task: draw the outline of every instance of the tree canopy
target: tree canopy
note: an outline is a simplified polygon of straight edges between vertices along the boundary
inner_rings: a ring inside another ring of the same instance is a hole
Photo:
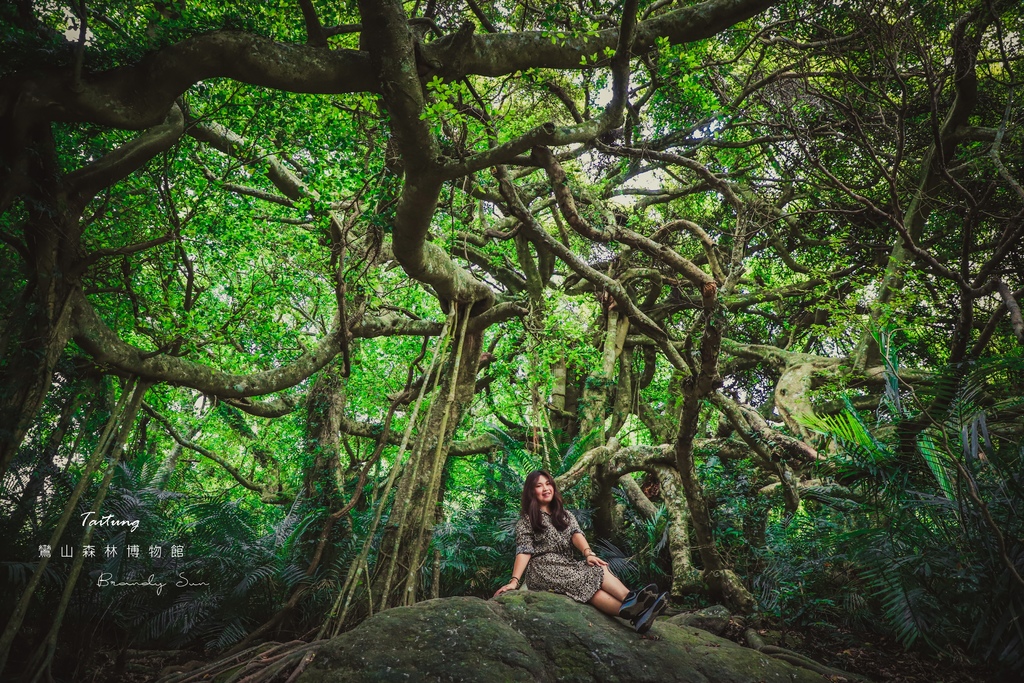
[[[843,566],[817,588],[857,594],[907,646],[956,647],[1003,666],[1024,667],[1021,490],[1024,251],[1024,142],[1019,95],[1024,14],[1009,0],[792,2],[772,0],[221,2],[18,2],[0,8],[0,270],[0,450],[8,580],[0,670],[29,626],[47,635],[43,648],[17,665],[49,672],[63,623],[103,604],[139,642],[238,648],[282,630],[324,638],[379,610],[453,592],[490,593],[503,575],[522,476],[537,466],[551,471],[593,534],[629,573],[655,572],[676,597],[706,595],[736,612],[788,614],[809,566]],[[162,596],[155,607],[97,592],[90,572],[130,578],[173,566],[168,557],[43,559],[36,547],[125,541],[116,530],[77,525],[86,511],[144,520],[146,544],[187,538],[186,566],[210,576],[211,589]],[[856,556],[837,550],[849,538],[868,539]],[[809,560],[802,570],[777,558],[789,550]],[[962,596],[961,607],[940,608],[943,590]]]

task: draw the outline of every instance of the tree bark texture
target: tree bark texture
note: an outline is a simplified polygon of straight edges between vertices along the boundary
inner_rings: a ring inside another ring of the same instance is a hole
[[[306,445],[312,460],[311,467],[307,469],[304,484],[304,499],[314,504],[330,506],[339,502],[343,480],[340,456],[342,425],[346,400],[345,383],[340,362],[335,361],[326,367],[319,375],[314,383],[307,400],[306,427]]]
[[[669,550],[672,566],[672,575],[671,594],[676,597],[693,593],[699,590],[702,582],[699,571],[694,567],[691,554],[692,550],[689,536],[690,514],[682,479],[675,467],[659,466],[654,469],[658,479],[661,497],[665,505],[668,516],[667,530]]]
[[[712,593],[733,611],[746,614],[753,611],[755,604],[752,596],[718,551],[715,542],[709,507],[696,472],[694,453],[694,439],[697,433],[700,410],[705,398],[712,393],[719,382],[718,359],[721,346],[720,322],[715,311],[716,306],[713,289],[706,302],[704,327],[700,342],[700,363],[698,372],[684,383],[684,395],[678,435],[675,445],[676,465],[681,478],[703,566],[704,577]]]
[[[453,359],[444,366],[437,392],[400,479],[391,513],[384,531],[375,568],[372,592],[382,609],[415,603],[417,599],[418,573],[425,558],[437,516],[444,469],[455,430],[463,414],[473,399],[483,335],[476,332],[466,333],[462,324],[464,338],[460,344],[457,338],[453,343]]]
[[[22,294],[18,313],[12,316],[4,333],[7,342],[0,363],[0,477],[5,473],[49,391],[55,367],[73,333],[72,323],[71,293],[77,286],[72,276],[72,267],[78,255],[78,212],[66,207],[54,214],[33,216],[26,231],[31,259],[26,287]]]

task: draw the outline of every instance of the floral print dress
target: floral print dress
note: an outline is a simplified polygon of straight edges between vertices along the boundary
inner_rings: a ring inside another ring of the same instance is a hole
[[[587,603],[599,589],[603,580],[604,570],[599,566],[592,566],[583,561],[573,560],[571,538],[576,533],[582,533],[575,516],[567,512],[569,524],[562,532],[555,528],[548,513],[542,511],[542,530],[535,533],[528,516],[522,516],[516,526],[516,553],[532,555],[522,581],[531,590],[543,590],[565,594],[577,602]]]

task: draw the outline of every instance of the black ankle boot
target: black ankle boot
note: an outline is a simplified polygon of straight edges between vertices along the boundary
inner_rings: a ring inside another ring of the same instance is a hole
[[[645,610],[633,623],[635,629],[638,634],[644,634],[651,628],[656,618],[666,609],[668,602],[668,593],[665,592],[657,596],[652,605]]]
[[[629,592],[623,601],[619,611],[618,616],[633,622],[647,609],[652,605],[658,596],[657,585],[652,583],[639,590],[633,590]]]

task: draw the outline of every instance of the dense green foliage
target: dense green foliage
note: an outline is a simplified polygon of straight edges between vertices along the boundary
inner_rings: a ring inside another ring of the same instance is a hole
[[[630,584],[657,582],[682,606],[721,602],[774,624],[840,626],[892,635],[908,648],[1024,671],[1024,318],[1024,138],[1019,100],[1024,14],[1014,2],[729,2],[300,2],[14,2],[0,8],[0,177],[0,520],[1,668],[71,679],[97,667],[96,652],[170,648],[217,652],[267,639],[325,638],[382,609],[432,596],[489,595],[509,577],[523,478],[538,467],[552,472],[593,545]],[[138,530],[92,528],[96,558],[60,558],[61,545],[82,546],[93,506],[116,519],[139,520]],[[129,583],[161,576],[168,586],[99,589],[105,575]]]

